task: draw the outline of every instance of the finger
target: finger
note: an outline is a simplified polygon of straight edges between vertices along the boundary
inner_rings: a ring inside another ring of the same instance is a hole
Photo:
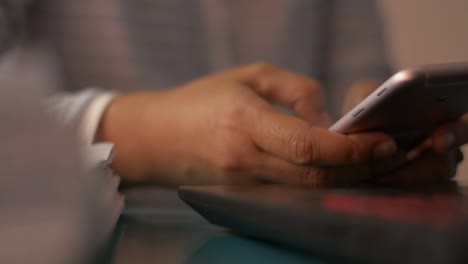
[[[338,167],[319,167],[294,164],[283,160],[266,153],[263,153],[260,159],[261,163],[257,167],[257,174],[260,180],[266,182],[303,185],[311,187],[348,186],[362,182],[368,179],[371,175],[369,170],[369,166],[364,165],[349,167],[344,166]]]
[[[254,117],[247,129],[256,145],[261,149],[283,159],[294,163],[301,164],[340,165],[360,163],[377,158],[388,157],[395,153],[397,149],[394,140],[387,135],[380,133],[365,133],[349,135],[344,135],[332,132],[325,129],[310,126],[302,120],[282,114],[273,109],[263,109],[256,118]]]
[[[325,98],[323,91],[320,85],[317,81],[283,70],[267,64],[260,63],[245,67],[232,73],[240,76],[243,81],[257,93],[261,96],[275,103],[289,108],[300,118],[311,124],[323,127],[329,127],[332,123],[326,107]]]
[[[450,123],[441,127],[434,132],[432,137],[433,145],[434,150],[441,152],[447,151],[449,149],[454,147],[458,147],[468,143],[468,113],[460,118],[457,122]]]
[[[429,138],[422,142],[419,146],[418,146],[408,152],[407,155],[408,160],[414,160],[418,158],[425,152],[431,149],[433,145],[432,140],[432,138]]]
[[[455,176],[459,157],[459,150],[452,150],[447,153],[425,152],[420,157],[387,175],[383,178],[383,182],[388,183],[397,183],[406,185],[423,184],[432,184],[445,182]]]

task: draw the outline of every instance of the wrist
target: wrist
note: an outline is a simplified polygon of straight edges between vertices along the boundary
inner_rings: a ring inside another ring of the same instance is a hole
[[[115,151],[116,155],[112,165],[113,170],[125,180],[134,182],[145,181],[147,176],[151,173],[151,165],[148,158],[151,147],[144,142],[144,137],[142,134],[147,129],[144,125],[143,119],[148,105],[148,97],[155,97],[154,93],[133,93],[135,94],[120,95],[115,97],[105,110],[103,114],[96,133],[96,141],[103,141],[115,143]]]

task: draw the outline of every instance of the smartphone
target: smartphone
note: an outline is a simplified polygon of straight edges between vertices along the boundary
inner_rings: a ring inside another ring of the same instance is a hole
[[[377,131],[391,134],[395,139],[401,148],[410,149],[418,145],[427,137],[441,124],[457,120],[468,111],[468,62],[454,63],[422,66],[401,71],[395,74],[365,99],[330,127],[330,131],[347,134],[370,131]]]

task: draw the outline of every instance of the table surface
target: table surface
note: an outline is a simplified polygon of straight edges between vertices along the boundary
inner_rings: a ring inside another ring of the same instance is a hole
[[[138,263],[241,263],[330,263],[303,252],[288,249],[268,243],[235,235],[224,229],[210,224],[192,209],[180,201],[175,191],[151,186],[127,189],[125,193],[126,197],[126,208],[117,229],[116,242],[112,262],[117,264]]]

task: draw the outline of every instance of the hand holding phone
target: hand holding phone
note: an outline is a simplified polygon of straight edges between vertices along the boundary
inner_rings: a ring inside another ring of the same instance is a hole
[[[449,131],[454,138],[445,141],[453,141],[461,145],[467,141],[468,128],[467,121],[457,122],[468,110],[468,63],[449,63],[451,64],[430,65],[404,70],[397,73],[378,88],[331,127],[331,131],[347,134],[370,131],[378,131],[387,133],[393,136],[402,148],[408,150],[417,146],[434,133],[439,134],[444,134],[443,129]]]

